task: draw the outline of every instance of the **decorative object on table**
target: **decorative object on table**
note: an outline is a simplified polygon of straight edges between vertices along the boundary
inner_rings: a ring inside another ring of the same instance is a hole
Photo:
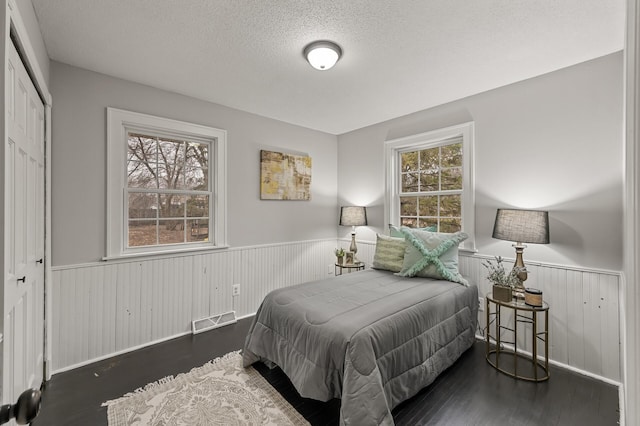
[[[271,151],[261,150],[261,200],[310,200],[311,168],[312,163],[311,157],[304,155],[297,155]]]
[[[355,262],[355,253],[351,252],[348,252],[345,254],[346,260],[345,264],[348,265],[353,265]]]
[[[345,252],[343,248],[336,248],[334,252],[337,258],[337,264],[343,265],[344,261]]]
[[[493,285],[492,289],[492,293],[494,298],[499,301],[506,302],[511,302],[513,299],[513,289],[510,287],[495,285]]]
[[[522,272],[520,268],[515,266],[508,274],[505,270],[502,257],[496,255],[495,261],[491,260],[481,263],[488,271],[487,279],[493,284],[492,290],[493,298],[499,301],[506,302],[510,302],[513,298],[513,294],[516,288],[522,285],[519,275]]]
[[[525,288],[522,283],[527,280],[528,274],[523,259],[524,243],[543,244],[547,244],[550,242],[549,233],[549,220],[547,211],[509,209],[498,209],[496,215],[493,232],[493,238],[517,242],[513,246],[516,251],[516,260],[513,268],[519,268],[518,276],[520,280],[520,284],[515,288],[516,297],[520,299],[524,299]]]
[[[252,367],[243,368],[241,351],[235,351],[227,354],[189,372],[167,377],[138,389],[115,400],[107,401],[101,405],[107,406],[107,418],[109,426],[117,426],[185,424],[247,424],[280,426],[285,425],[305,425],[309,424],[269,383],[261,374]]]
[[[543,304],[543,294],[541,290],[533,288],[525,288],[525,304],[536,307],[541,307]]]
[[[304,56],[312,67],[321,71],[326,71],[333,67],[340,58],[342,54],[342,49],[336,43],[325,40],[319,40],[311,43],[304,48],[303,52]]]
[[[353,253],[353,261],[357,262],[356,254],[357,252],[357,248],[355,238],[356,232],[355,230],[356,226],[367,226],[367,221],[366,208],[361,206],[341,206],[340,223],[341,226],[352,226],[351,241],[349,251]]]

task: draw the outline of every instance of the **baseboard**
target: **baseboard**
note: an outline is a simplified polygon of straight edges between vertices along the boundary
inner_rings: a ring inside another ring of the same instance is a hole
[[[191,330],[186,332],[167,337],[143,344],[98,357],[75,364],[61,368],[51,372],[51,376],[78,368],[113,357],[131,352],[174,339],[192,334]],[[243,320],[255,316],[255,312],[247,315],[240,316],[235,319],[238,321]]]
[[[51,374],[52,375],[72,370],[78,368],[100,361],[120,355],[124,354],[148,347],[153,345],[171,340],[188,335],[192,335],[191,330],[185,332],[174,335],[143,344],[128,348],[101,356],[87,360],[52,371]]]
[[[584,376],[589,377],[602,382],[612,385],[616,386],[620,389],[622,389],[622,383],[613,380],[572,366],[549,359],[549,364],[562,369],[577,373]],[[479,334],[474,335],[478,341],[486,342],[486,337]],[[533,355],[529,352],[518,349],[518,353],[531,357]],[[504,347],[510,350],[514,350],[512,345],[503,344]],[[537,357],[540,362],[544,362],[544,357],[540,356]]]

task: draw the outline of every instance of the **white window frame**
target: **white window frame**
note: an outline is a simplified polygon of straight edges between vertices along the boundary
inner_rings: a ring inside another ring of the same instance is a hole
[[[458,125],[423,133],[386,141],[385,148],[385,224],[400,225],[400,201],[399,197],[401,184],[400,173],[401,169],[400,165],[401,153],[405,152],[432,148],[445,145],[453,139],[461,139],[463,154],[463,182],[462,205],[462,231],[468,234],[469,238],[461,244],[460,249],[465,251],[476,252],[475,243],[475,203],[474,172],[474,122],[469,122]]]
[[[107,220],[106,256],[102,260],[118,259],[128,257],[189,252],[227,247],[226,214],[227,195],[226,186],[226,146],[227,142],[226,131],[206,126],[108,107],[107,112]],[[210,154],[211,162],[209,167],[211,191],[209,214],[209,224],[213,223],[208,241],[196,243],[187,243],[127,248],[127,203],[126,199],[127,187],[127,138],[130,131],[146,133],[162,137],[193,139],[210,141],[211,145]]]

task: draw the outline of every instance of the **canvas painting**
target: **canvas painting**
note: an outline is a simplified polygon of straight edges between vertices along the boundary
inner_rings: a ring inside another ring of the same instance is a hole
[[[303,155],[296,155],[265,150],[261,150],[261,199],[266,200],[310,200],[311,168],[311,157]]]
[[[345,264],[348,265],[353,265],[354,261],[354,253],[352,252],[348,252],[346,253]]]

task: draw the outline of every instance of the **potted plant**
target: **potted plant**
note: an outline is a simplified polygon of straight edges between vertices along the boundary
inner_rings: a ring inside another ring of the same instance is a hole
[[[483,262],[483,266],[488,269],[488,274],[486,277],[493,285],[492,291],[494,299],[499,301],[508,302],[512,301],[514,288],[521,286],[522,283],[518,276],[519,272],[523,269],[515,266],[508,274],[505,270],[502,257],[496,255],[495,260],[496,261],[490,260]]]
[[[341,265],[345,262],[344,261],[345,252],[343,248],[336,248],[334,252],[337,258],[337,262],[340,266]]]

